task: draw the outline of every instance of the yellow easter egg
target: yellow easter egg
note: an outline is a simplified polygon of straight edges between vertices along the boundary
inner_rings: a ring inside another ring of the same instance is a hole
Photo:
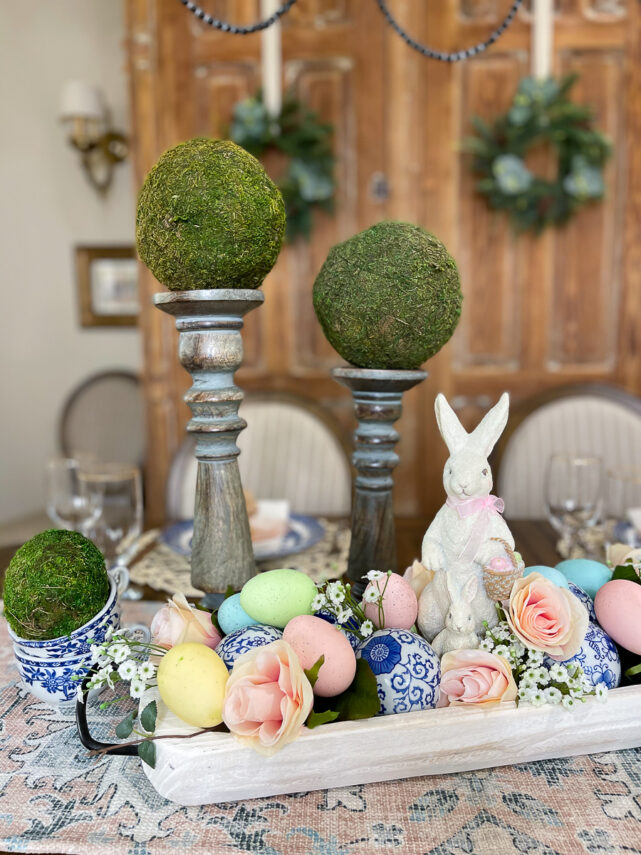
[[[170,710],[183,721],[196,727],[212,727],[222,723],[222,709],[226,683],[229,675],[226,667],[222,660],[214,651],[203,644],[194,642],[186,642],[174,646],[163,657],[158,668],[157,677],[158,690],[163,701]]]

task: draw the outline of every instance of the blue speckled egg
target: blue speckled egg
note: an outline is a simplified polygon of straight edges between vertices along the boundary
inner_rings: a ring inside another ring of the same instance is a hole
[[[226,635],[243,628],[254,625],[258,625],[258,622],[249,616],[244,610],[240,604],[240,594],[236,593],[224,600],[218,610],[217,616],[219,624],[222,630]]]
[[[348,639],[353,650],[356,651],[362,640],[349,628],[351,624],[356,627],[359,625],[355,618],[351,618],[348,624],[339,624],[335,615],[327,609],[321,609],[315,613],[315,616],[320,618],[333,625],[338,626],[341,631]]]
[[[265,645],[282,638],[282,631],[274,627],[265,625],[255,625],[237,630],[224,637],[215,650],[230,671],[233,667],[234,663],[238,657],[252,649]]]
[[[556,569],[551,567],[540,565],[530,566],[524,569],[523,576],[527,576],[532,573],[538,573],[551,581],[558,586],[568,588],[568,581],[562,572]]]
[[[602,682],[609,690],[619,686],[621,678],[621,665],[619,656],[616,646],[612,640],[598,624],[590,622],[584,641],[580,650],[576,655],[560,664],[576,663],[581,666],[584,672],[595,687]],[[553,660],[546,656],[545,663],[548,668],[553,664]]]
[[[423,638],[409,631],[400,629],[383,629],[376,632],[360,644],[356,652],[357,658],[363,658],[368,662],[376,678],[381,707],[378,715],[387,715],[434,708],[438,702],[440,679],[440,663],[430,644]]]
[[[570,559],[563,561],[556,565],[556,569],[562,572],[567,579],[573,582],[581,588],[593,599],[600,587],[610,580],[612,575],[611,571],[606,565],[596,561],[588,559],[578,558],[580,559]]]
[[[581,588],[573,582],[569,581],[568,586],[569,590],[582,602],[589,614],[590,621],[597,623],[597,619],[592,598]]]

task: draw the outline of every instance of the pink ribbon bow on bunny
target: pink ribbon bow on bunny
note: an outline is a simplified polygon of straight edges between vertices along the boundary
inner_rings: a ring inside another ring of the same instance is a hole
[[[487,510],[498,514],[502,514],[504,510],[504,501],[500,498],[493,495],[489,495],[484,497],[474,497],[467,499],[459,499],[449,496],[446,501],[446,505],[456,510],[460,519],[463,519],[476,513],[482,510]]]

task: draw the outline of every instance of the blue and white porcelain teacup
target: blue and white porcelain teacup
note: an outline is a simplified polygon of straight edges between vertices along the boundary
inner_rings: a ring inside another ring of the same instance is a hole
[[[52,639],[34,640],[21,638],[9,628],[9,634],[16,647],[29,658],[50,659],[56,660],[70,656],[74,657],[89,654],[91,641],[103,641],[109,625],[115,630],[120,627],[120,605],[117,597],[128,585],[128,570],[124,567],[115,567],[109,571],[110,591],[108,599],[102,610],[89,621],[68,635]]]

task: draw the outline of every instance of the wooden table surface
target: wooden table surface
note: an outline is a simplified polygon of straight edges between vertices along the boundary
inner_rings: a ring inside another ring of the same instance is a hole
[[[560,559],[555,546],[557,537],[551,526],[546,521],[520,520],[508,521],[515,539],[516,548],[522,555],[526,566],[540,564],[550,566],[556,565]],[[426,528],[425,520],[417,518],[397,518],[396,524],[397,532],[398,568],[404,568],[410,565],[414,559],[420,557],[421,542]],[[7,547],[0,547],[0,582],[4,579],[5,568],[19,545]],[[145,586],[143,590],[143,599],[164,600],[167,594]]]

